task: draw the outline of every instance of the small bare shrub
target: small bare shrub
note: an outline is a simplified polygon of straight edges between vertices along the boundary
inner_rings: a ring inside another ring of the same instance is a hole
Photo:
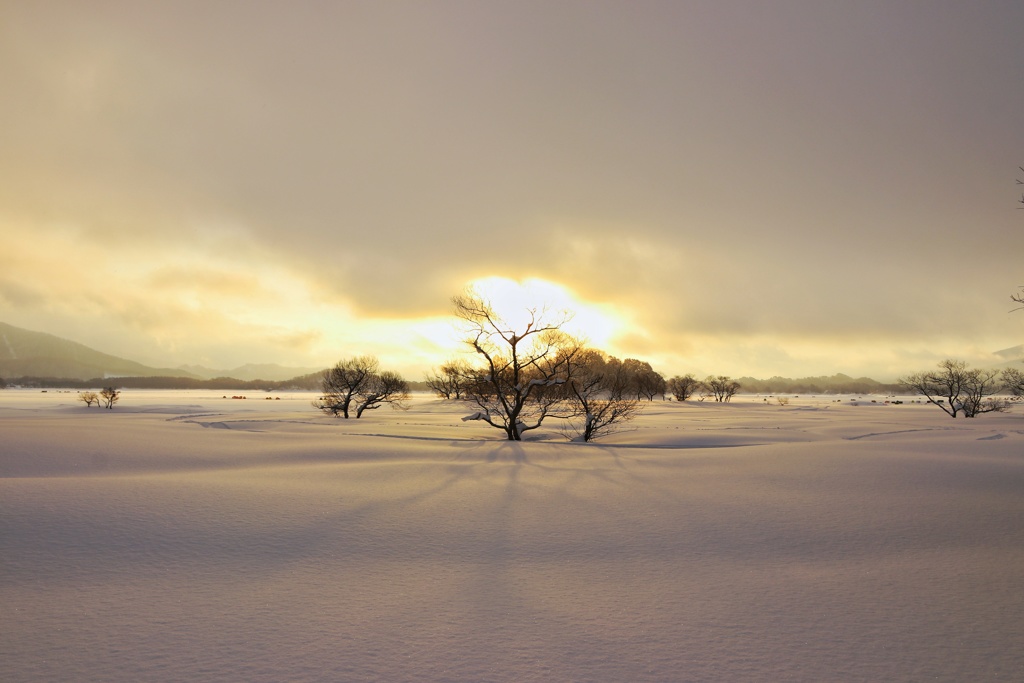
[[[118,401],[121,393],[119,390],[113,387],[105,387],[100,393],[103,405],[101,406],[111,410],[114,404]]]

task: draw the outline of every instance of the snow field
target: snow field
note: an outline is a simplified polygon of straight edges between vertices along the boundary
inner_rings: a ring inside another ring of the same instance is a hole
[[[534,441],[508,443],[486,425],[460,422],[467,407],[418,396],[408,412],[380,410],[357,421],[328,418],[309,407],[309,393],[232,401],[212,392],[127,392],[112,412],[75,405],[73,395],[8,389],[0,394],[0,675],[3,681],[807,681],[1022,680],[1024,669],[1024,422],[1019,412],[953,420],[932,406],[804,396],[783,407],[749,396],[727,405],[654,402],[628,431],[591,444],[566,443],[553,428]]]

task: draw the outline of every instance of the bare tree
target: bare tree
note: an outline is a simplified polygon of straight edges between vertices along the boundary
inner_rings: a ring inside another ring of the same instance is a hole
[[[899,378],[898,382],[914,392],[923,396],[931,403],[936,405],[953,418],[957,417],[961,408],[961,398],[966,380],[967,367],[965,362],[948,359],[939,363],[939,372],[921,372]]]
[[[390,371],[385,371],[371,375],[359,390],[358,395],[357,419],[361,417],[364,411],[376,409],[382,405],[389,404],[396,408],[405,409],[404,401],[409,400],[409,390],[408,383],[397,373]]]
[[[917,373],[897,380],[903,385],[914,392],[923,396],[953,418],[963,411],[965,417],[972,417],[985,412],[1001,412],[1007,409],[1008,402],[984,398],[995,393],[999,387],[995,380],[997,372],[968,369],[966,362],[952,359],[946,359],[938,364],[938,371]]]
[[[1014,368],[1007,368],[1002,371],[1001,380],[1004,388],[1008,393],[1017,398],[1024,398],[1024,373],[1018,369]]]
[[[121,392],[114,387],[107,387],[101,390],[100,395],[103,401],[103,408],[112,409],[114,404],[119,400]]]
[[[461,359],[454,359],[446,362],[430,374],[425,377],[426,384],[436,395],[442,398],[458,400],[464,398],[466,386],[473,380],[472,368],[469,363]]]
[[[360,391],[373,375],[378,372],[379,364],[378,360],[371,356],[359,356],[354,358],[340,361],[332,368],[325,371],[321,379],[321,397],[313,401],[313,406],[336,417],[340,415],[347,419],[353,402]]]
[[[702,383],[691,374],[687,374],[683,376],[676,376],[670,379],[666,383],[666,390],[673,395],[676,400],[681,402],[690,399],[699,389]]]
[[[653,401],[656,396],[660,396],[664,399],[666,391],[666,380],[659,372],[653,370],[642,374],[637,377],[637,388],[640,395],[649,401]]]
[[[1015,310],[1019,310],[1024,307],[1024,286],[1021,287],[1021,292],[1011,295],[1011,299],[1020,306]],[[1020,209],[1024,209],[1024,194],[1023,192],[1021,198],[1018,203],[1022,205],[1016,208]],[[1015,180],[1017,185],[1024,185],[1024,180],[1019,178]],[[1024,173],[1024,165],[1018,168]]]
[[[710,396],[714,397],[716,402],[729,402],[742,386],[727,376],[708,376],[703,382]]]
[[[639,399],[627,391],[627,386],[618,370],[619,362],[613,358],[607,360],[602,352],[590,348],[577,352],[568,364],[569,374],[564,389],[573,408],[569,416],[567,429],[572,435],[573,439],[586,442],[621,430],[624,424],[632,420],[641,410]]]
[[[94,392],[90,391],[79,393],[78,400],[86,404],[87,407],[91,407],[95,403],[99,408],[100,404],[100,396]]]
[[[1018,209],[1024,208],[1024,193],[1018,203],[1019,203],[1023,206],[1018,207]],[[1024,185],[1024,180],[1018,178],[1015,183],[1018,185]],[[1024,165],[1018,168],[1024,173]]]
[[[664,377],[653,369],[648,362],[627,357],[622,363],[622,370],[631,386],[633,391],[638,399],[645,398],[652,402],[655,396],[664,394],[666,390],[666,385]]]
[[[465,341],[478,356],[482,364],[466,388],[466,397],[480,409],[463,420],[480,420],[504,432],[509,440],[520,441],[524,433],[540,427],[545,418],[565,405],[565,392],[556,389],[566,381],[573,349],[580,349],[580,344],[560,329],[572,317],[568,312],[552,313],[544,309],[531,308],[526,311],[524,321],[517,326],[502,318],[488,301],[472,290],[452,298],[455,316],[465,325]]]
[[[991,397],[1001,389],[998,379],[1000,374],[997,370],[970,370],[963,397],[963,409],[965,417],[972,418],[980,414],[990,412],[1004,412],[1010,408],[1010,401],[1005,398]]]

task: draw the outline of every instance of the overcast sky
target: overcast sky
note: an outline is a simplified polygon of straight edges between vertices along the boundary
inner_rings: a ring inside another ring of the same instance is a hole
[[[373,353],[412,379],[451,353],[450,297],[478,278],[540,279],[559,287],[583,309],[615,323],[597,342],[616,355],[644,358],[664,373],[798,376],[835,373],[892,377],[954,356],[980,364],[998,361],[991,353],[1024,342],[1024,312],[1012,313],[1009,296],[1024,284],[1024,211],[1018,211],[1024,155],[1024,5],[1018,1],[937,1],[410,2],[18,2],[0,1],[0,321],[80,341],[107,352],[152,364],[198,363],[224,368],[257,361],[317,367],[354,354]]]

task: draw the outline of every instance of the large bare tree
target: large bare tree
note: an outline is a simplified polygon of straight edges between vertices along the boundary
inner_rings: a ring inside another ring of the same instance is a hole
[[[1006,392],[1019,399],[1024,397],[1024,372],[1016,368],[1007,368],[1002,371],[1001,379]]]
[[[980,414],[990,412],[1004,412],[1010,407],[1010,403],[1006,398],[991,396],[1000,390],[999,371],[993,369],[983,370],[969,370],[969,379],[965,387],[962,403],[965,417],[972,418]]]
[[[314,407],[335,416],[342,416],[347,419],[350,415],[350,409],[359,392],[372,376],[378,372],[379,366],[378,360],[371,356],[360,356],[340,361],[333,367],[325,371],[321,379],[321,397],[313,401]]]
[[[387,403],[397,408],[404,408],[404,401],[409,398],[409,390],[407,382],[398,374],[390,371],[380,371],[378,359],[372,356],[360,356],[340,361],[333,367],[325,371],[321,378],[321,396],[312,402],[314,407],[334,416],[349,418],[351,409],[355,406],[357,418],[361,417],[365,411],[375,409]]]
[[[987,412],[1001,412],[1007,410],[1008,402],[1004,400],[987,398],[998,391],[999,385],[996,379],[998,371],[970,369],[965,361],[946,359],[938,364],[938,370],[913,374],[899,379],[900,383],[915,393],[923,396],[953,418],[957,417],[962,410],[965,417],[975,417],[979,414]]]
[[[641,404],[620,369],[622,364],[615,358],[606,358],[604,353],[590,348],[575,353],[568,363],[569,373],[563,388],[570,405],[567,429],[575,440],[587,442],[620,430],[640,412]]]
[[[637,398],[645,398],[649,401],[653,401],[654,397],[658,395],[664,395],[666,390],[666,383],[664,377],[652,368],[649,362],[628,358],[623,361],[621,367]]]
[[[366,410],[376,409],[383,405],[388,404],[395,408],[405,409],[405,403],[409,398],[409,390],[408,383],[397,373],[389,371],[372,374],[360,388],[357,394],[358,403],[356,413],[357,419],[361,417]]]
[[[464,327],[464,340],[477,355],[481,365],[473,374],[473,379],[466,388],[466,396],[479,410],[463,420],[480,420],[504,432],[508,440],[519,441],[525,432],[536,429],[554,412],[565,408],[565,392],[558,388],[567,380],[570,362],[581,344],[561,330],[571,318],[570,312],[555,312],[539,308],[526,309],[522,322],[514,323],[503,318],[491,303],[471,289],[452,298],[455,315]]]

